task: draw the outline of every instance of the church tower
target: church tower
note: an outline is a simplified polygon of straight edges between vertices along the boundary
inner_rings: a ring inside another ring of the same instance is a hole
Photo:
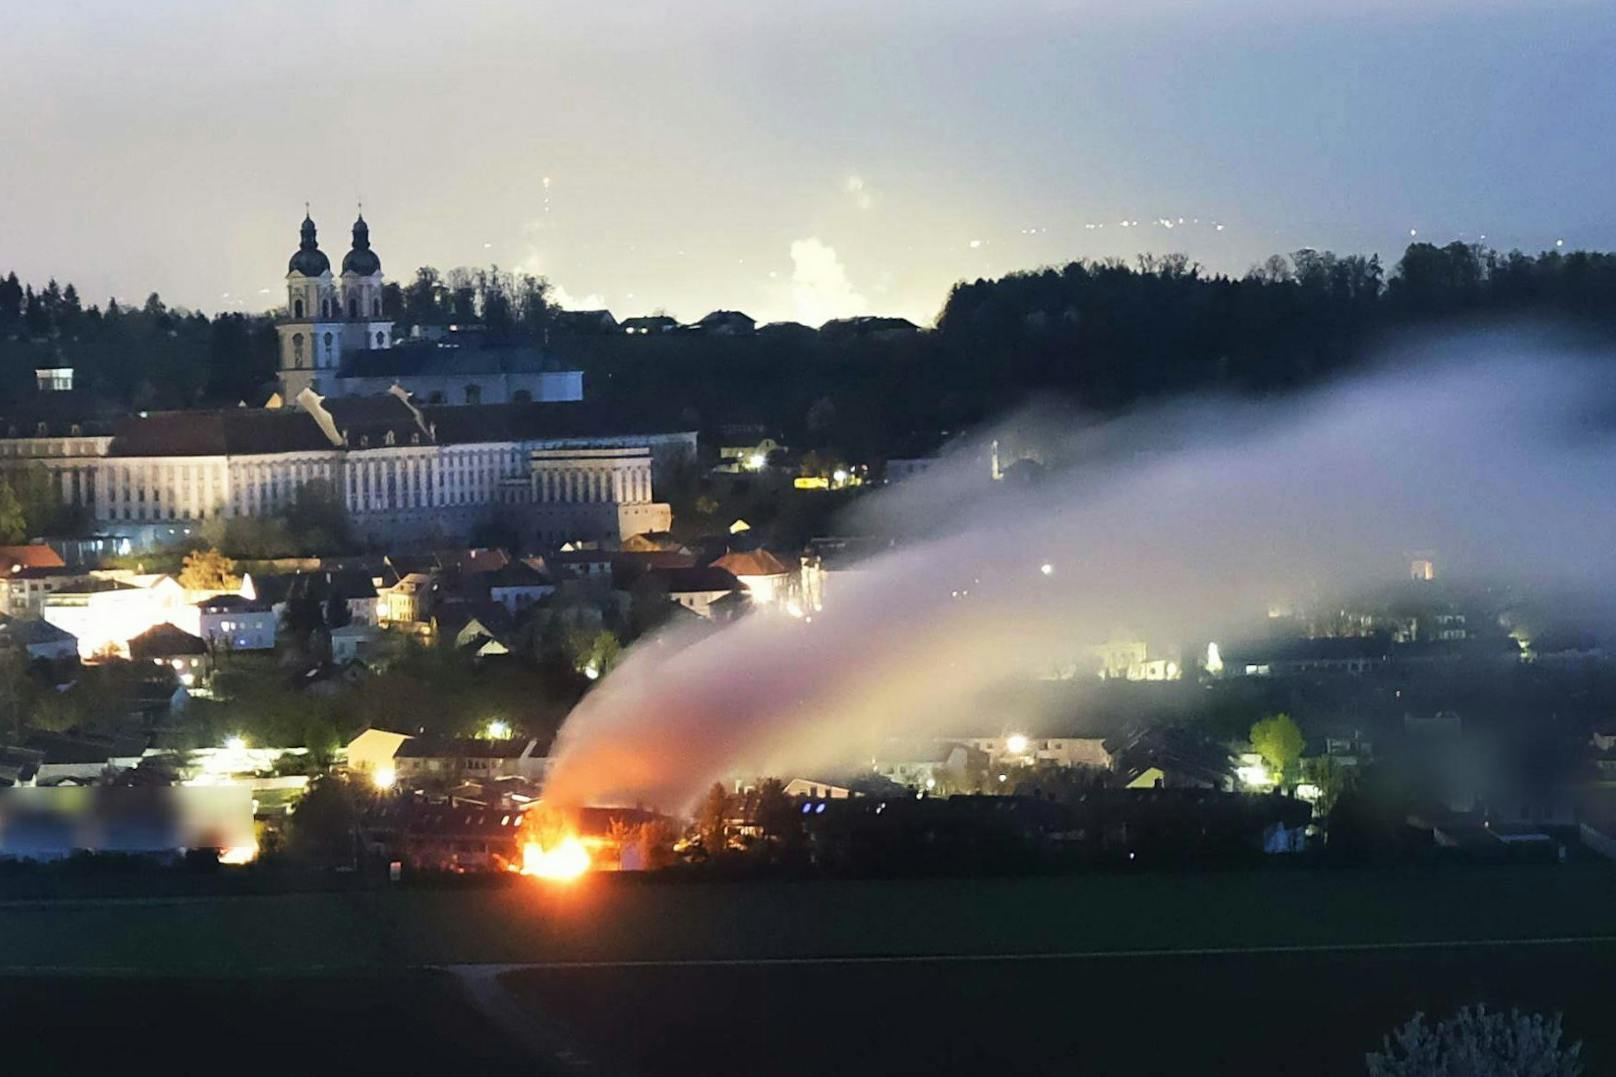
[[[286,279],[288,296],[286,316],[276,326],[280,341],[279,376],[281,397],[289,405],[305,387],[320,391],[320,376],[334,374],[340,357],[339,339],[343,329],[338,295],[328,258],[318,247],[315,223],[307,213],[302,223],[299,249],[290,257]]]
[[[352,228],[352,249],[344,256],[341,266],[341,295],[343,316],[346,320],[343,347],[348,353],[391,348],[393,338],[393,322],[383,317],[383,278],[379,256],[371,249],[368,225],[360,212]]]

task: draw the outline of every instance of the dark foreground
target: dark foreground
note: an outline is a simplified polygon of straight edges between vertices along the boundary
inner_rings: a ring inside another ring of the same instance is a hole
[[[122,1074],[190,1073],[351,1075],[363,1073],[533,1073],[533,1062],[471,1006],[457,981],[446,973],[423,971],[391,976],[332,976],[185,978],[90,977],[74,975],[0,977],[0,1028],[8,1029],[6,1059],[11,1072]]]
[[[717,1058],[768,1059],[767,1071],[778,1077],[823,1077],[827,1074],[1155,1074],[1195,1076],[1230,1074],[1363,1075],[1363,1053],[1417,1010],[1443,1015],[1476,1002],[1564,1013],[1569,1036],[1583,1040],[1588,1074],[1616,1072],[1616,1031],[1609,1020],[1610,984],[1616,981],[1616,944],[1377,952],[709,967],[614,968],[509,972],[503,979],[520,1000],[566,1026],[583,1049],[609,1068],[651,1077],[709,1071]]]
[[[1586,1042],[1588,1074],[1616,1072],[1616,1027],[1605,1018],[1616,973],[1616,871],[1605,865],[1108,875],[1051,878],[673,883],[601,876],[561,889],[519,878],[475,888],[62,900],[0,900],[0,1027],[11,1031],[7,1060],[47,1072],[367,1072],[636,1073],[651,1077],[745,1066],[778,1075],[926,1073],[1362,1074],[1362,1054],[1418,1009],[1443,1016],[1465,1003],[1564,1013],[1568,1035]]]

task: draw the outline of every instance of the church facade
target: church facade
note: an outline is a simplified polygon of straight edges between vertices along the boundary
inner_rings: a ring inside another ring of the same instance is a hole
[[[292,406],[306,388],[325,397],[376,396],[398,384],[422,402],[441,404],[491,404],[577,401],[583,398],[582,371],[561,369],[529,347],[489,346],[472,333],[436,334],[426,338],[396,339],[393,321],[385,315],[383,296],[384,279],[380,258],[370,245],[369,225],[360,213],[352,228],[352,243],[334,276],[328,256],[319,247],[315,222],[306,214],[301,226],[299,246],[288,261],[286,314],[276,325],[279,341],[278,395],[282,403]]]

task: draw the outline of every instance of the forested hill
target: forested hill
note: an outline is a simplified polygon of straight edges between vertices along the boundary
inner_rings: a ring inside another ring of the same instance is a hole
[[[489,271],[419,271],[411,281],[388,286],[385,302],[404,334],[413,323],[480,321],[498,335],[544,347],[558,364],[584,368],[588,399],[627,424],[693,426],[716,436],[726,424],[761,424],[798,446],[836,449],[857,460],[896,454],[1011,405],[1032,392],[1057,390],[1099,410],[1187,390],[1269,391],[1303,384],[1351,365],[1387,332],[1450,321],[1518,316],[1571,320],[1608,333],[1616,329],[1616,254],[1553,251],[1534,256],[1455,243],[1445,247],[1413,244],[1388,273],[1376,259],[1308,251],[1270,260],[1240,278],[1207,275],[1181,256],[1143,257],[1134,264],[1085,262],[957,285],[947,298],[935,331],[912,335],[821,334],[799,327],[730,338],[693,333],[568,336],[558,330],[544,281]],[[32,388],[36,366],[75,366],[81,393],[111,410],[229,404],[254,397],[275,373],[275,337],[269,316],[207,315],[168,309],[155,294],[139,307],[83,306],[72,287],[22,285],[14,274],[0,279],[0,411],[16,414],[40,406]]]

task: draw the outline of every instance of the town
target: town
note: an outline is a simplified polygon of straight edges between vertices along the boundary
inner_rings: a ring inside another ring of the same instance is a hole
[[[1608,990],[1616,964],[1616,378],[1616,103],[1606,79],[1616,28],[1601,4],[1068,3],[552,3],[199,5],[13,4],[0,39],[0,1002],[8,1063],[38,1072],[471,1073],[677,1077],[740,1065],[770,1074],[1571,1077],[1616,1072]]]
[[[0,441],[12,501],[46,520],[80,525],[0,550],[7,710],[0,775],[31,795],[40,826],[7,828],[7,853],[48,862],[94,853],[178,856],[197,842],[196,826],[177,826],[142,848],[114,828],[85,848],[81,829],[55,827],[50,806],[86,786],[171,792],[205,803],[225,863],[293,861],[381,873],[520,872],[534,861],[558,731],[575,704],[610,679],[625,650],[682,629],[717,638],[746,618],[812,623],[859,593],[883,561],[917,540],[897,529],[829,532],[858,500],[947,472],[959,487],[1027,484],[1064,466],[1051,445],[934,440],[929,455],[825,463],[766,427],[725,428],[716,445],[674,421],[633,430],[598,421],[586,409],[584,377],[537,348],[488,343],[485,327],[399,326],[383,312],[384,275],[361,216],[337,278],[307,216],[288,269],[277,378],[259,405],[98,418],[67,367],[44,368]],[[1125,861],[1248,862],[1262,857],[1551,861],[1616,855],[1609,658],[1593,626],[1487,578],[1449,579],[1439,551],[1410,549],[1368,592],[1255,607],[1237,639],[1142,639],[1116,624],[1103,636],[1070,639],[1060,663],[996,685],[968,711],[921,735],[870,735],[809,772],[723,772],[697,803],[577,804],[590,867],[640,869],[751,861],[830,871],[938,870],[984,854],[1031,868]],[[751,320],[723,311],[695,325],[562,312],[556,325],[585,320],[590,332],[752,334]],[[860,332],[918,333],[877,319]]]

